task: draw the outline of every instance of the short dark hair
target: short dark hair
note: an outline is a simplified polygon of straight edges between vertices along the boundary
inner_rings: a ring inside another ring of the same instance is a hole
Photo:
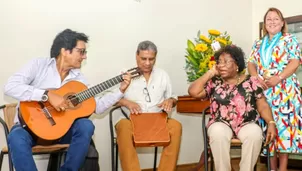
[[[246,68],[245,63],[245,55],[243,51],[240,47],[233,45],[228,45],[224,47],[223,47],[216,52],[215,52],[214,56],[216,61],[218,61],[220,56],[223,54],[229,54],[234,60],[238,67],[238,72],[240,72],[244,70]]]
[[[155,54],[156,56],[157,52],[157,48],[155,44],[152,42],[147,40],[145,41],[140,42],[137,48],[136,54],[138,55],[140,51],[149,50],[153,51]]]
[[[70,29],[65,29],[65,30],[59,33],[55,38],[51,47],[50,53],[50,57],[53,58],[57,58],[59,55],[62,48],[64,48],[71,51],[74,47],[76,47],[78,41],[83,41],[87,44],[89,40],[88,36],[83,33],[81,33],[74,31]]]

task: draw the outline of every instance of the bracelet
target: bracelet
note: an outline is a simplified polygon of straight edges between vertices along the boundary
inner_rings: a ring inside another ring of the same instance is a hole
[[[276,126],[276,122],[274,121],[269,121],[268,124],[275,124]]]

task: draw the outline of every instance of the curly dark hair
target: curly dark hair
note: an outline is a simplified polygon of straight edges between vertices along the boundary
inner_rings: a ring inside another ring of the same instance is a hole
[[[73,51],[72,50],[75,46],[76,48],[77,42],[78,41],[83,41],[87,44],[89,40],[88,36],[83,33],[81,33],[74,31],[70,29],[65,29],[65,30],[59,33],[55,38],[51,47],[50,53],[50,57],[53,58],[57,58],[59,55],[62,48],[64,48],[67,50]]]
[[[243,51],[240,47],[233,45],[228,45],[224,47],[223,47],[216,52],[215,53],[214,55],[216,62],[218,61],[220,56],[223,54],[229,54],[234,60],[238,67],[238,72],[239,72],[243,71],[246,67],[245,62],[245,58],[244,60],[245,55]]]

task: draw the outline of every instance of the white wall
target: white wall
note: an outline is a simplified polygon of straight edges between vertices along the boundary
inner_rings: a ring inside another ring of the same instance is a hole
[[[11,75],[32,58],[49,56],[49,50],[53,39],[58,32],[68,28],[83,32],[90,36],[88,59],[83,67],[83,72],[92,84],[97,84],[118,74],[121,70],[135,66],[135,52],[137,44],[141,41],[148,39],[154,41],[159,50],[157,62],[157,66],[166,70],[170,74],[176,95],[187,95],[187,87],[186,76],[184,71],[186,40],[194,38],[198,30],[206,34],[208,29],[217,29],[221,31],[228,31],[232,37],[234,43],[241,46],[248,54],[252,43],[253,10],[251,0],[239,0],[227,1],[213,0],[209,1],[193,0],[90,0],[83,1],[73,0],[62,1],[58,0],[47,1],[33,0],[22,1],[11,0],[0,0],[1,41],[0,45],[2,61],[0,79],[0,85],[3,86],[7,79]],[[189,116],[174,112],[173,117],[179,120],[183,125],[183,132],[181,148],[178,164],[193,163],[198,161],[202,149],[201,120],[200,116]],[[110,146],[108,120],[108,114],[100,117],[94,117],[94,122],[96,126],[95,139],[100,156],[100,165],[103,171],[110,171]],[[144,153],[139,155],[142,168],[152,168],[153,153]],[[0,88],[0,104],[14,102],[14,100],[3,96],[3,92]],[[38,157],[36,160],[40,170],[45,170],[46,160]],[[0,142],[0,148],[5,144],[4,137],[1,133]],[[7,171],[7,163],[5,159],[3,169]]]

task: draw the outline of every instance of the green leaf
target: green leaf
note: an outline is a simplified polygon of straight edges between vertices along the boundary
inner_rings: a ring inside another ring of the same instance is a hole
[[[192,56],[193,56],[193,53],[194,51],[188,48],[186,49],[189,55]]]
[[[203,55],[195,51],[193,53],[193,57],[196,59],[200,60],[201,59]]]
[[[188,56],[187,58],[189,61],[190,62],[196,67],[200,66],[199,65],[197,61],[191,56]]]
[[[195,48],[195,47],[194,43],[190,40],[188,40],[187,43],[188,49],[192,50],[193,52]]]

